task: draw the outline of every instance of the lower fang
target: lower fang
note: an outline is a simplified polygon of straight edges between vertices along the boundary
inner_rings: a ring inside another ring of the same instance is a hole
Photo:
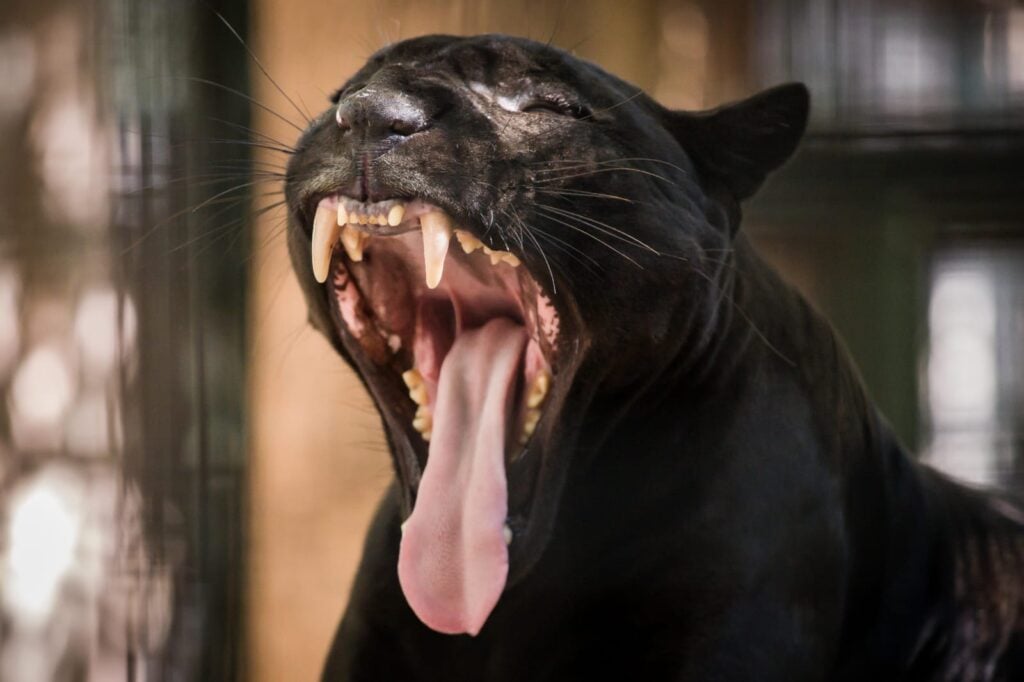
[[[506,546],[511,545],[513,539],[513,535],[512,531],[506,523],[503,527],[503,535]]]

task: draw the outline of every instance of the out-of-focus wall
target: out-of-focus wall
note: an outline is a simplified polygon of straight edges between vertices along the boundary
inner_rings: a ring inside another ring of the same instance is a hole
[[[390,462],[379,431],[379,421],[362,387],[326,342],[306,325],[305,305],[289,267],[282,232],[283,213],[274,211],[259,223],[253,273],[251,413],[252,435],[248,610],[249,679],[256,681],[315,680],[344,606],[374,503],[391,477]],[[327,106],[327,97],[375,51],[390,42],[420,34],[502,32],[522,35],[570,49],[656,94],[668,104],[693,108],[703,105],[708,90],[718,99],[743,91],[742,78],[711,78],[712,65],[738,63],[732,52],[741,45],[710,45],[709,22],[735,20],[728,12],[708,15],[697,3],[613,0],[550,2],[327,1],[256,0],[251,45],[274,78],[301,109],[317,114]],[[266,80],[256,76],[255,98],[302,127],[304,117]],[[256,129],[289,145],[297,138],[297,130],[266,112],[256,109]]]

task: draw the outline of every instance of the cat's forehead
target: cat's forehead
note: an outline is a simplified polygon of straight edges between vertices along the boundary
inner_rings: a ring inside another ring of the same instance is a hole
[[[352,80],[369,78],[377,71],[384,68],[428,72],[434,75],[448,75],[461,81],[495,85],[505,82],[527,79],[577,81],[584,65],[566,53],[551,46],[526,39],[503,35],[491,34],[469,37],[438,35],[424,36],[403,41],[386,47],[374,54]]]

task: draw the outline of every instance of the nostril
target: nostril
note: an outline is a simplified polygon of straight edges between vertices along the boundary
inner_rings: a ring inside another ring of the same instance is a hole
[[[335,116],[338,127],[344,132],[349,132],[352,128],[350,120],[343,111],[341,107],[338,107],[336,111],[336,116]]]
[[[335,122],[343,137],[355,136],[365,142],[383,142],[387,138],[392,138],[392,143],[411,136],[429,127],[431,122],[422,106],[405,93],[388,93],[378,90],[371,91],[366,89],[339,102],[335,110]]]
[[[410,136],[422,129],[422,126],[417,122],[409,120],[396,119],[391,122],[390,131],[395,134],[406,137]]]

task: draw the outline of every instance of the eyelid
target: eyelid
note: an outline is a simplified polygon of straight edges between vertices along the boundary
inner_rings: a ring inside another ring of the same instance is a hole
[[[557,93],[544,93],[530,97],[520,109],[521,112],[528,112],[532,109],[548,110],[555,113],[579,119],[589,117],[590,111],[583,105]]]

